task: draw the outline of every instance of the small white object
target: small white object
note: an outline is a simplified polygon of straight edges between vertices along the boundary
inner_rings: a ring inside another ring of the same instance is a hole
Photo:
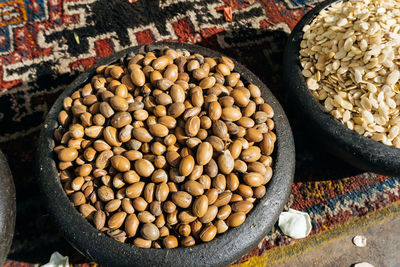
[[[51,255],[50,260],[47,264],[41,266],[44,267],[69,267],[69,260],[68,256],[65,256],[65,257],[56,251]]]
[[[366,262],[359,262],[361,263],[357,263],[352,266],[356,267],[375,267],[371,264]]]
[[[279,217],[279,222],[278,224],[282,232],[286,235],[296,239],[303,238],[309,235],[312,228],[310,216],[307,213],[291,209],[290,208],[288,212],[282,212]]]
[[[367,240],[365,236],[358,235],[354,237],[352,241],[353,241],[354,245],[356,245],[358,247],[365,247],[367,244]]]

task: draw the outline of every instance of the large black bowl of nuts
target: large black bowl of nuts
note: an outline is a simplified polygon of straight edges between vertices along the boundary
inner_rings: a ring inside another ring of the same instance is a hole
[[[400,175],[400,82],[399,62],[400,44],[398,33],[398,24],[394,22],[400,19],[400,4],[395,1],[363,1],[359,0],[339,1],[330,0],[323,3],[313,9],[302,18],[291,33],[285,50],[284,63],[285,80],[289,91],[289,99],[297,114],[305,123],[313,136],[326,146],[326,150],[340,157],[349,163],[361,169],[389,175]]]
[[[277,100],[261,81],[245,67],[215,51],[192,45],[176,43],[155,43],[150,45],[129,48],[103,60],[76,79],[59,97],[50,111],[42,129],[38,152],[37,177],[46,202],[55,222],[68,241],[89,258],[105,265],[114,266],[217,266],[232,263],[260,242],[276,221],[289,195],[294,172],[295,156],[293,137],[286,117]]]

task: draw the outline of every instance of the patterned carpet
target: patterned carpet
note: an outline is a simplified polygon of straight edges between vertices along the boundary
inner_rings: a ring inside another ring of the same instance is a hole
[[[217,50],[237,59],[260,77],[274,92],[288,112],[295,135],[297,157],[296,177],[287,207],[308,212],[312,219],[313,229],[308,239],[297,241],[282,235],[275,227],[260,245],[239,261],[251,264],[278,260],[302,251],[296,250],[296,241],[306,247],[313,247],[322,242],[319,236],[333,237],[334,229],[348,229],[355,226],[351,222],[356,218],[362,218],[365,224],[376,222],[370,218],[382,218],[388,215],[400,197],[400,178],[383,176],[359,171],[338,160],[309,140],[309,134],[300,121],[292,119],[294,111],[286,105],[287,94],[281,83],[280,66],[283,50],[288,34],[298,20],[318,1],[294,0],[184,0],[136,1],[126,0],[0,0],[0,147],[8,157],[17,189],[17,222],[14,240],[6,266],[28,266],[32,263],[46,263],[52,252],[58,250],[61,254],[70,256],[72,263],[85,262],[84,258],[65,242],[52,224],[41,200],[33,175],[34,151],[40,125],[57,96],[70,81],[98,60],[132,45],[164,40],[194,43]],[[226,21],[223,8],[232,8],[233,21]]]

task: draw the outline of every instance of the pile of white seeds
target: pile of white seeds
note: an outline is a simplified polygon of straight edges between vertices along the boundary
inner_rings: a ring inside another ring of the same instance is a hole
[[[399,82],[400,74],[399,70],[400,58],[400,1],[392,0],[351,0],[344,2],[336,2],[327,9],[320,12],[310,25],[306,25],[303,29],[304,35],[301,43],[300,60],[303,68],[302,73],[306,78],[307,85],[314,97],[319,100],[326,110],[350,129],[360,134],[390,146],[400,148],[400,86]]]

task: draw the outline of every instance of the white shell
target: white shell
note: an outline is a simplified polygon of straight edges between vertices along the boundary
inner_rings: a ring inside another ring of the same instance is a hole
[[[352,241],[353,241],[354,245],[356,245],[358,247],[365,247],[367,244],[367,240],[365,236],[358,235],[354,237]]]
[[[361,263],[357,263],[352,266],[356,267],[375,267],[371,264],[366,262],[359,262]]]
[[[288,212],[282,212],[279,217],[279,222],[278,224],[282,232],[286,235],[293,238],[299,239],[308,236],[312,228],[310,216],[307,213],[291,209],[290,208]]]

